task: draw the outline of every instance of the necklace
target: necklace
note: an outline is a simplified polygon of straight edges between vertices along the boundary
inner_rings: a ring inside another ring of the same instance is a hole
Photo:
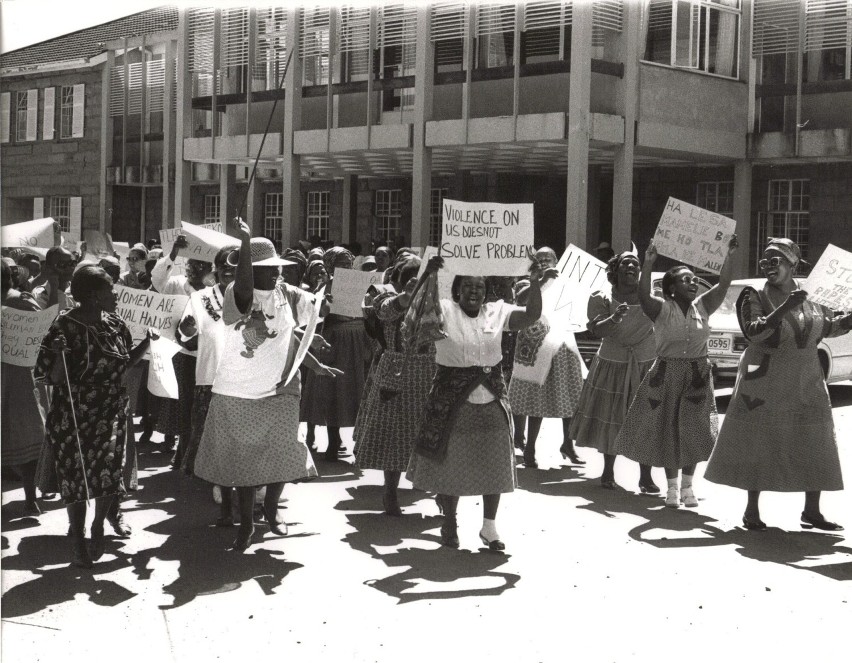
[[[221,317],[218,311],[221,311],[223,307],[221,301],[220,301],[216,292],[217,288],[215,285],[211,290],[216,303],[216,307],[215,310],[213,304],[211,301],[210,297],[206,295],[202,295],[201,299],[207,312],[214,321],[219,321]]]

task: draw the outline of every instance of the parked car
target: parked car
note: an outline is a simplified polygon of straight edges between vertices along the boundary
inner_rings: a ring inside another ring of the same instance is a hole
[[[601,344],[601,339],[584,330],[575,333],[577,344],[582,357],[588,367],[596,354]],[[662,297],[662,278],[665,272],[652,272],[652,282],[654,293],[657,297]],[[699,277],[698,290],[701,295],[712,287],[712,284],[703,278]]]
[[[762,288],[765,279],[753,278],[733,281],[722,305],[710,318],[711,335],[708,341],[708,355],[717,377],[723,379],[735,379],[740,357],[748,343],[739,327],[735,307],[737,299],[745,286],[751,286],[757,289]],[[828,384],[852,379],[852,334],[846,334],[838,337],[825,339],[818,346],[819,358]]]

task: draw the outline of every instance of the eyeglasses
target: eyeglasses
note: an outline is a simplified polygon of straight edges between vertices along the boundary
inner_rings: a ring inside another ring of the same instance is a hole
[[[758,265],[760,269],[764,270],[770,267],[777,267],[781,265],[783,260],[780,256],[774,256],[768,259],[763,259],[759,260]]]
[[[144,260],[144,259],[145,258],[128,256],[127,258],[127,262],[129,263],[133,263],[138,262]]]
[[[677,281],[686,285],[696,285],[700,283],[699,277],[695,276],[687,276],[685,275],[678,278]]]
[[[76,265],[76,262],[72,260],[64,260],[55,262],[55,267],[59,269],[65,269],[73,267]]]

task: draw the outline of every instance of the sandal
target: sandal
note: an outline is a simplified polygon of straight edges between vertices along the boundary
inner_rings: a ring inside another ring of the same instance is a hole
[[[842,531],[844,527],[836,523],[828,521],[820,514],[816,516],[811,516],[802,511],[801,518],[802,528],[809,529],[813,528],[828,531]]]

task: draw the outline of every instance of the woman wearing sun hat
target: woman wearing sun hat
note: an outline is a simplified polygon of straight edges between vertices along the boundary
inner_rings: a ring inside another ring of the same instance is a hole
[[[822,338],[846,334],[852,325],[852,315],[837,316],[827,307],[808,301],[793,276],[801,258],[800,247],[789,239],[770,239],[759,265],[767,279],[760,291],[746,286],[738,299],[736,309],[740,326],[749,343],[741,358],[735,388],[715,447],[705,473],[706,480],[748,490],[748,500],[743,519],[745,529],[763,530],[767,527],[760,517],[758,502],[761,491],[805,492],[805,503],[801,518],[803,526],[832,531],[844,529],[839,525],[826,520],[819,509],[822,490],[841,490],[843,486],[830,400],[817,350]]]
[[[299,371],[285,384],[299,343],[293,331],[308,320],[313,304],[313,296],[279,281],[280,268],[290,263],[278,257],[271,241],[265,238],[252,238],[247,224],[238,219],[241,246],[227,260],[236,266],[235,281],[225,289],[222,311],[225,328],[222,349],[212,389],[212,396],[195,464],[195,475],[219,486],[236,486],[240,504],[241,524],[234,548],[241,551],[249,547],[254,530],[252,514],[256,487],[266,485],[265,516],[272,532],[286,535],[286,525],[277,517],[278,501],[285,483],[317,476],[316,469],[306,446],[298,439],[300,384]],[[339,372],[321,365],[308,354],[304,364],[314,372],[333,377]]]

